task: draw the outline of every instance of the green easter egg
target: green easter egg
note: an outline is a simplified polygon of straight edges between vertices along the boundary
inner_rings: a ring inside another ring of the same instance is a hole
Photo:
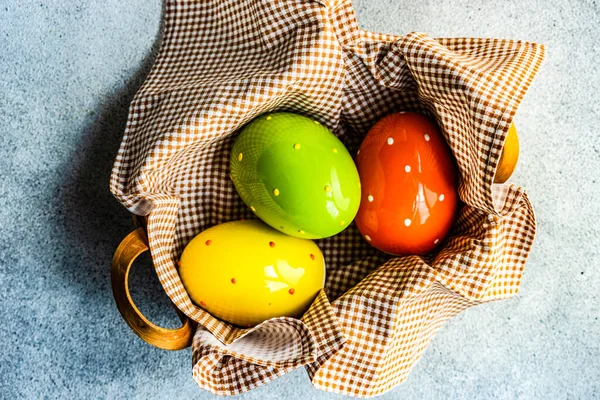
[[[317,121],[294,113],[280,112],[260,116],[245,126],[234,143],[230,160],[231,177],[240,196],[258,217],[275,229],[292,236],[313,239],[323,238],[335,235],[344,229],[352,222],[359,208],[361,191],[359,177],[354,161],[340,140]]]

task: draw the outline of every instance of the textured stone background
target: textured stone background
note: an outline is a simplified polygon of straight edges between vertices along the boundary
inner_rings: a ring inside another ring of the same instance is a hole
[[[110,292],[109,265],[113,250],[131,227],[130,217],[108,193],[108,175],[123,132],[129,102],[150,68],[160,38],[161,1],[5,0],[0,6],[0,299],[0,398],[136,398],[143,399],[208,398],[213,396],[197,388],[191,377],[191,351],[171,352],[157,350],[139,340],[120,318]],[[382,398],[591,398],[600,396],[599,245],[600,232],[597,221],[600,169],[599,111],[600,5],[592,0],[470,1],[355,0],[355,8],[362,28],[398,34],[419,30],[434,36],[470,36],[516,38],[544,43],[549,47],[546,64],[515,119],[521,135],[522,157],[513,181],[526,187],[537,211],[538,233],[518,297],[468,310],[441,329],[407,381]],[[133,272],[134,299],[151,319],[174,327],[177,322],[147,261]],[[242,399],[294,398],[319,399],[339,397],[314,390],[302,369],[247,394]]]

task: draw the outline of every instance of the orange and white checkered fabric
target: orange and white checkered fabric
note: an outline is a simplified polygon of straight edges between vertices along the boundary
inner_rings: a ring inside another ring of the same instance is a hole
[[[193,346],[193,377],[200,386],[218,394],[236,394],[249,390],[303,365],[316,388],[361,397],[376,396],[403,382],[440,325],[466,308],[487,301],[510,297],[518,291],[520,279],[535,233],[534,212],[522,187],[492,183],[507,130],[544,57],[544,46],[519,41],[484,39],[434,39],[417,32],[402,37],[360,31],[349,0],[168,0],[162,47],[151,73],[131,104],[127,128],[112,171],[110,190],[133,214],[147,215],[149,245],[158,276],[169,298],[189,317],[199,323]],[[328,126],[354,155],[368,129],[384,115],[398,111],[420,111],[435,117],[459,164],[462,206],[452,232],[437,252],[424,257],[389,257],[366,245],[354,226],[332,238],[317,241],[327,259],[327,284],[303,319],[277,318],[250,329],[238,328],[215,318],[190,301],[178,275],[176,262],[187,242],[204,229],[222,222],[253,217],[228,178],[229,151],[236,134],[244,124],[263,113],[279,110],[301,113]]]

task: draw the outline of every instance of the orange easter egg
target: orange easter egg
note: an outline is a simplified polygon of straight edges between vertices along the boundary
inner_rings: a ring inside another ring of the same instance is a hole
[[[365,240],[378,249],[393,255],[423,254],[432,250],[444,239],[452,225],[458,205],[457,184],[457,167],[451,151],[436,124],[426,116],[416,113],[395,113],[387,116],[381,120],[368,132],[361,146],[356,160],[362,188],[360,207],[355,221]]]

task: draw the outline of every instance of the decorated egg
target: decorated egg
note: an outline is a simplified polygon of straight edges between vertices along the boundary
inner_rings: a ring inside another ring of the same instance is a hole
[[[362,202],[356,218],[356,223],[365,240],[378,249],[387,253],[395,255],[422,254],[434,249],[444,238],[450,229],[453,222],[458,203],[457,186],[457,169],[452,153],[435,123],[425,116],[415,113],[397,113],[384,117],[368,132],[357,155],[357,163],[362,185]]]
[[[332,236],[343,230],[353,221],[360,204],[360,180],[352,158],[340,140],[317,121],[297,114],[280,112],[259,116],[244,127],[233,145],[230,162],[231,177],[237,191],[243,200],[259,218],[275,229],[292,236],[313,239]]]
[[[313,241],[289,236],[272,229],[257,219],[224,223],[205,230],[190,241],[184,250],[180,260],[179,275],[184,286],[192,301],[219,319],[241,326],[252,326],[271,318],[283,316],[294,317],[301,317],[308,308],[324,284],[325,274],[325,265],[323,256],[319,248]]]
[[[516,126],[512,123],[511,123],[505,139],[504,145],[498,162],[494,179],[494,183],[505,183],[512,175],[516,167],[519,156],[519,141]]]

